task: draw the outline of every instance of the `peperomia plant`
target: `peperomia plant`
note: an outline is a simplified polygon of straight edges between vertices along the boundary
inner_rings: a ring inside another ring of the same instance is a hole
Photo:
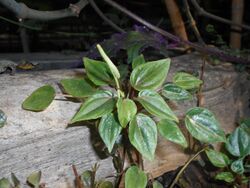
[[[129,75],[122,75],[115,65],[106,54],[100,45],[96,45],[104,61],[90,59],[86,57],[83,58],[86,74],[86,78],[82,79],[65,79],[60,82],[65,92],[70,96],[84,101],[79,110],[69,122],[73,125],[78,122],[93,120],[98,120],[98,131],[109,152],[115,158],[118,156],[114,154],[117,148],[115,145],[123,146],[125,153],[129,156],[133,164],[139,164],[139,162],[133,159],[132,152],[138,152],[144,157],[149,160],[153,160],[157,144],[158,133],[166,139],[179,145],[185,148],[189,146],[184,135],[179,127],[179,119],[168,105],[168,101],[173,100],[186,100],[192,98],[192,92],[196,90],[203,82],[191,74],[183,72],[179,72],[174,75],[172,83],[165,83],[170,66],[170,58],[147,62],[142,55],[134,58],[131,65]],[[192,136],[203,143],[208,144],[218,142],[228,143],[224,132],[220,127],[218,122],[210,111],[204,108],[196,107],[187,111],[185,118],[185,124],[188,131]],[[55,91],[52,86],[46,85],[33,92],[23,103],[23,108],[27,110],[36,111],[42,111],[50,104],[55,96]],[[144,188],[148,179],[142,170],[135,166],[131,166],[127,171],[125,177],[125,188]],[[119,173],[124,172],[123,161],[118,168]],[[154,182],[155,188],[160,186],[158,182]],[[136,173],[138,178],[133,180]]]

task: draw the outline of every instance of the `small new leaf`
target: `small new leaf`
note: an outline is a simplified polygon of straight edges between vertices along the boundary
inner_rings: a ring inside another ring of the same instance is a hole
[[[147,184],[147,178],[146,174],[142,171],[136,166],[134,166],[130,167],[126,172],[125,177],[125,188],[145,188]]]
[[[142,90],[139,94],[138,98],[135,100],[138,100],[147,111],[153,115],[162,119],[169,119],[167,120],[178,122],[178,118],[176,116],[172,111],[164,100],[157,92],[150,90]]]
[[[35,111],[37,112],[45,110],[51,103],[53,100],[55,96],[55,91],[53,87],[49,85],[44,85],[46,86],[41,87],[36,90],[27,98],[25,100],[22,104],[22,108],[26,110]]]
[[[34,172],[29,175],[27,179],[27,182],[36,188],[39,188],[39,186],[41,178],[41,171],[37,172]]]
[[[184,89],[188,89],[187,90],[198,88],[202,82],[201,80],[190,74],[183,72],[179,72],[175,74],[173,78],[173,82],[178,86]]]
[[[157,127],[161,135],[166,139],[170,141],[178,144],[184,147],[185,149],[188,145],[187,142],[183,134],[176,123],[175,122],[164,119],[157,124]]]
[[[147,63],[136,66],[132,72],[130,78],[130,82],[133,87],[134,88],[139,91],[146,89],[154,90],[161,86],[165,80],[169,69],[170,63],[170,59],[164,59],[160,60],[151,62],[147,62]]]
[[[118,118],[120,123],[123,128],[127,127],[126,126],[136,114],[137,112],[137,107],[133,100],[128,99],[124,99],[120,98],[117,102],[117,106]]]
[[[85,101],[82,105],[80,109],[71,120],[71,123],[73,123],[86,120],[96,119],[100,117],[113,111],[115,105],[116,99],[113,94],[109,91],[99,91],[99,92],[93,95]]]
[[[104,115],[101,119],[99,126],[99,133],[103,141],[106,145],[108,149],[109,152],[111,153],[112,150],[115,142],[121,132],[122,128],[117,120],[111,112],[110,114]]]
[[[139,113],[132,120],[129,125],[129,139],[131,143],[142,155],[143,156],[150,160],[153,160],[156,147],[157,143],[157,130],[155,122],[149,117],[143,114]]]
[[[154,181],[153,184],[153,188],[164,188],[162,184],[160,182],[156,181]]]
[[[208,157],[208,158],[213,165],[220,168],[223,168],[229,165],[230,163],[230,161],[228,157],[224,153],[216,151],[212,149],[208,149],[207,151],[206,149],[206,153]]]
[[[206,143],[222,142],[226,142],[225,132],[221,129],[219,124],[212,113],[208,110],[204,108],[196,107],[191,109],[186,113],[185,122],[185,124],[187,128],[191,135],[200,141]]]
[[[244,172],[243,159],[242,158],[237,160],[233,162],[232,162],[231,166],[231,170],[236,173],[239,174],[243,174]]]

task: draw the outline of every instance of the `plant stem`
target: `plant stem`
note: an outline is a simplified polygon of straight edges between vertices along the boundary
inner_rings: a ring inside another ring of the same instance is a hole
[[[174,186],[177,182],[184,171],[188,166],[195,158],[199,156],[200,153],[204,152],[207,148],[208,147],[205,147],[199,151],[191,158],[187,161],[187,162],[181,169],[176,176],[173,182],[172,183],[169,188],[173,188]]]

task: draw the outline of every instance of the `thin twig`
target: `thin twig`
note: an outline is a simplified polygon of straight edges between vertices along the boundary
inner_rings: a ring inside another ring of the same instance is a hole
[[[149,28],[150,29],[161,34],[169,39],[178,43],[185,44],[186,44],[194,48],[198,51],[204,53],[208,53],[208,54],[216,56],[223,60],[236,63],[246,64],[250,63],[250,61],[246,59],[240,58],[227,54],[224,52],[216,48],[212,47],[204,47],[199,44],[196,44],[189,41],[183,40],[176,36],[154,25],[153,25],[140,17],[123,7],[115,2],[111,0],[103,0],[111,6],[117,9],[133,19]]]
[[[196,25],[196,22],[193,17],[190,11],[190,8],[187,0],[183,0],[184,5],[186,14],[188,19],[191,24],[191,27],[195,35],[198,40],[198,41],[202,46],[206,47],[206,44],[202,38],[198,29]],[[207,55],[205,54],[203,54],[202,63],[200,70],[200,80],[202,80],[202,84],[200,84],[197,94],[197,106],[199,107],[204,105],[204,98],[202,93],[202,89],[204,84],[204,75],[206,63]]]
[[[200,155],[200,153],[204,152],[207,148],[206,146],[205,148],[204,148],[199,151],[191,158],[187,161],[187,162],[181,169],[176,176],[174,180],[171,184],[169,188],[173,188],[174,186],[177,182],[184,171],[193,160]]]
[[[76,184],[77,188],[84,188],[81,180],[79,176],[76,168],[75,165],[72,165],[72,167],[76,180]]]
[[[250,30],[250,26],[245,24],[240,24],[233,22],[230,20],[217,16],[206,11],[201,7],[200,6],[197,2],[196,0],[191,0],[192,3],[194,7],[198,13],[199,15],[213,19],[218,21],[224,23],[231,25],[234,25],[245,29]]]

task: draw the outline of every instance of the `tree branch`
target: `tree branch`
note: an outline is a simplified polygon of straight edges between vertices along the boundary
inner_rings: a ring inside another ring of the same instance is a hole
[[[74,17],[74,16],[78,17],[81,11],[88,3],[88,1],[86,0],[80,0],[76,3],[74,4],[70,4],[68,8],[59,10],[49,11],[40,11],[32,9],[25,5],[24,3],[20,2],[21,3],[14,1],[16,0],[0,0],[0,3],[3,5],[15,14],[18,18],[23,19],[29,19],[44,20],[48,21],[49,20],[54,20],[63,18],[68,17]]]
[[[197,2],[196,0],[190,0],[192,3],[194,7],[198,13],[199,15],[207,17],[218,21],[224,23],[231,25],[237,26],[243,28],[247,30],[250,30],[250,26],[245,24],[241,24],[233,22],[230,20],[217,16],[206,11],[201,7],[200,6]]]
[[[227,54],[224,52],[214,47],[203,47],[202,45],[190,42],[190,41],[180,39],[180,38],[146,21],[120,5],[115,2],[111,0],[102,0],[104,1],[113,7],[119,10],[128,16],[140,23],[144,25],[150,29],[161,34],[169,39],[178,43],[186,44],[190,46],[200,52],[210,54],[208,55],[213,55],[223,60],[235,63],[248,64],[250,64],[250,61],[246,59],[240,58]]]
[[[121,28],[118,26],[104,15],[103,13],[99,8],[94,1],[95,0],[88,0],[88,2],[89,2],[91,6],[100,17],[108,24],[113,28],[119,32],[124,33],[126,32]]]

